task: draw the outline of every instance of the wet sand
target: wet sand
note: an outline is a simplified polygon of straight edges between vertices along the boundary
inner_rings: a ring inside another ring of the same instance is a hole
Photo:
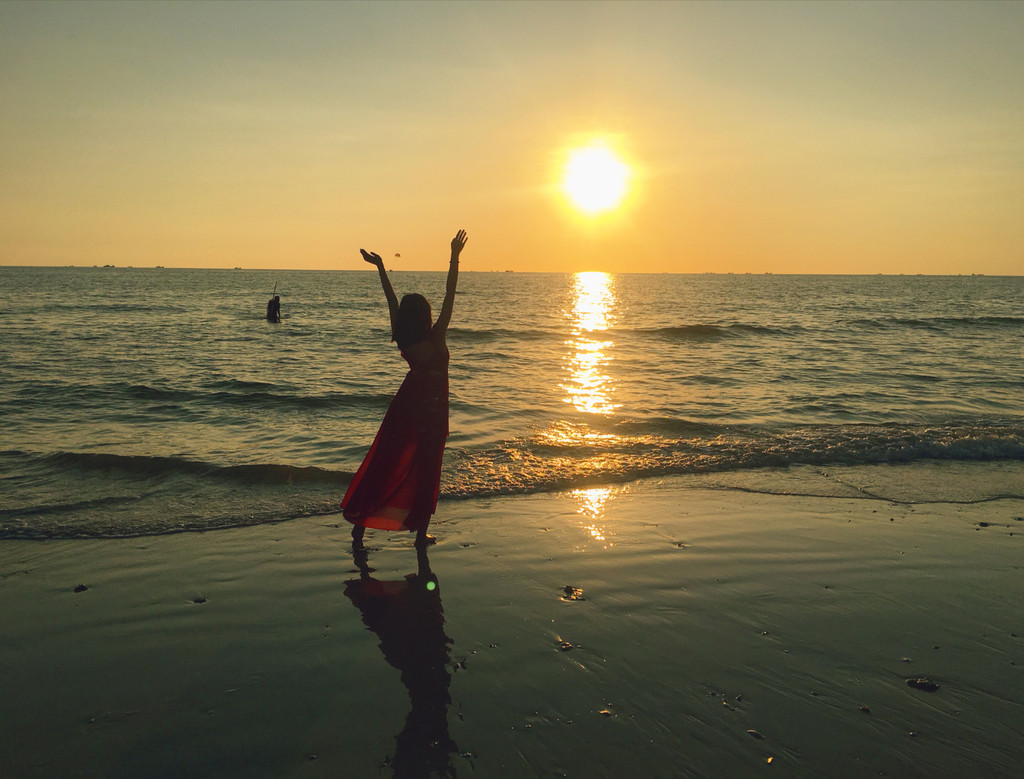
[[[429,572],[420,566],[409,536],[367,533],[367,561],[352,556],[347,524],[338,517],[316,517],[269,526],[135,539],[0,543],[3,691],[0,775],[26,777],[338,777],[415,776],[450,768],[462,776],[996,776],[1019,776],[1024,712],[1024,501],[900,504],[872,498],[787,496],[692,488],[678,479],[572,493],[442,502],[433,529],[440,541],[428,551]],[[939,685],[933,692],[907,685],[916,678]]]

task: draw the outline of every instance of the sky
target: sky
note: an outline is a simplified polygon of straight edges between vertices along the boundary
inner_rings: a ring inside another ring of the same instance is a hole
[[[446,269],[448,242],[460,227],[470,232],[463,271],[1024,274],[1024,2],[559,2],[131,3],[0,2],[0,265],[104,265],[365,270],[358,248],[379,252],[391,269]],[[572,150],[597,141],[629,167],[627,193],[618,207],[592,216],[575,209],[560,184]]]

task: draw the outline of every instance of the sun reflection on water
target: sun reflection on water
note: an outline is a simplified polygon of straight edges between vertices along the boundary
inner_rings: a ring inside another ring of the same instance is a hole
[[[560,387],[567,393],[564,402],[583,414],[604,417],[611,417],[620,405],[614,402],[615,383],[609,371],[613,341],[609,336],[616,321],[617,302],[612,275],[599,272],[576,273],[572,279],[570,306],[563,312],[570,325],[571,337],[565,341],[567,351],[564,360],[566,375]],[[553,423],[539,435],[539,443],[557,448],[548,459],[549,466],[567,458],[560,456],[558,450],[572,447],[571,470],[598,476],[602,470],[615,470],[614,464],[605,451],[621,442],[619,436],[593,427],[583,418],[569,417]],[[609,487],[572,489],[569,494],[578,502],[577,513],[582,520],[580,525],[592,540],[607,547],[611,544],[605,518],[605,504],[615,491]],[[589,456],[579,457],[587,449]]]
[[[596,487],[598,488],[576,489],[570,493],[578,502],[577,513],[583,517],[583,529],[590,535],[593,540],[603,543],[608,543],[608,534],[603,525],[605,505],[612,494],[613,490],[607,487]]]
[[[605,369],[611,359],[609,352],[614,342],[605,336],[616,319],[614,311],[616,301],[613,276],[600,272],[575,273],[572,289],[572,307],[566,314],[572,324],[572,339],[565,343],[571,349],[566,359],[569,375],[562,387],[569,394],[565,400],[581,412],[605,415],[612,415],[618,406],[611,400],[615,385]]]

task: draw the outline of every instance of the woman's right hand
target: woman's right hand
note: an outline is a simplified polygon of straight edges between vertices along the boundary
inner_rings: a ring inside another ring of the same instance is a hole
[[[363,259],[367,262],[379,268],[383,265],[383,261],[379,254],[367,252],[366,250],[360,249]]]
[[[452,239],[451,243],[452,257],[457,259],[468,240],[468,236],[465,230],[459,230],[456,236]]]

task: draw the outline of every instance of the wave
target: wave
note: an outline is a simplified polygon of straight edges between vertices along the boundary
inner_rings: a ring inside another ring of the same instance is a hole
[[[274,523],[303,517],[338,513],[338,502],[353,474],[348,471],[270,463],[219,466],[185,458],[101,453],[65,452],[43,455],[8,450],[0,453],[8,486],[0,513],[0,539],[126,538]]]
[[[727,432],[736,430],[739,428],[708,422],[703,422],[684,418],[659,416],[661,417],[649,417],[642,420],[626,419],[614,425],[612,429],[615,433],[627,435],[641,435],[655,431],[660,435],[667,435],[692,437],[699,436],[713,438]],[[706,377],[697,377],[698,379],[707,381]]]
[[[103,539],[123,539],[214,531],[281,523],[313,516],[328,516],[337,513],[338,509],[334,504],[317,509],[307,510],[222,515],[165,522],[134,516],[129,519],[110,517],[104,522],[92,522],[88,524],[66,525],[52,523],[36,524],[8,520],[0,513],[0,540],[24,540],[28,541],[49,540]]]
[[[508,342],[545,340],[564,337],[564,332],[557,330],[548,330],[537,328],[508,329],[503,328],[474,329],[465,327],[451,326],[448,331],[449,337],[454,341],[463,341],[473,343],[487,343],[497,341],[504,341]]]
[[[166,313],[178,315],[193,314],[193,309],[185,305],[161,302],[153,303],[134,303],[113,301],[103,299],[95,302],[83,301],[64,303],[51,302],[37,309],[38,313],[59,312],[81,313],[84,317],[91,319],[101,315],[108,316],[126,313]]]
[[[946,331],[959,328],[1011,329],[1024,328],[1024,317],[1003,316],[950,317],[949,316],[912,318],[898,317],[863,318],[851,320],[850,325],[863,328],[884,329],[920,329],[938,331]]]
[[[628,437],[605,436],[582,439],[521,439],[503,444],[497,452],[463,452],[452,469],[445,494],[460,498],[553,491],[598,483],[622,483],[644,478],[798,466],[901,464],[929,460],[951,460],[983,462],[1003,460],[1024,461],[1024,431],[1018,427],[909,428],[905,426],[814,426],[774,432],[754,428],[710,431],[687,438],[666,439],[655,435]]]
[[[714,340],[724,338],[734,338],[750,336],[791,335],[803,328],[796,327],[781,327],[742,323],[722,324],[695,324],[649,328],[613,327],[608,331],[612,335],[637,335],[673,341]],[[553,338],[561,340],[565,337],[564,329],[525,328],[521,329],[496,328],[486,329],[472,329],[453,327],[448,331],[456,338],[471,342],[518,341],[548,340]]]
[[[12,517],[43,515],[49,515],[96,509],[110,509],[120,505],[130,503],[132,499],[128,497],[118,496],[107,496],[94,499],[66,502],[47,503],[34,505],[23,506],[15,508],[0,508],[0,519]]]
[[[185,458],[103,453],[59,452],[38,458],[39,463],[48,466],[90,472],[117,472],[122,475],[141,477],[165,477],[179,475],[197,476],[243,485],[261,484],[267,485],[318,484],[336,486],[347,485],[352,476],[352,472],[326,469],[314,466],[296,466],[280,464],[251,464],[220,466]],[[22,452],[4,452],[5,455],[32,457]]]
[[[881,425],[814,425],[786,427],[708,425],[678,419],[670,433],[663,421],[656,426],[631,421],[599,434],[585,425],[568,425],[478,448],[451,446],[446,453],[441,498],[460,499],[541,493],[629,482],[655,477],[738,473],[803,466],[834,467],[945,461],[989,463],[1005,460],[1024,464],[1024,428],[1020,421],[939,426]],[[275,463],[215,464],[181,457],[151,456],[106,452],[59,452],[42,455],[10,450],[0,454],[10,494],[22,494],[21,507],[7,505],[0,513],[0,538],[38,538],[147,535],[277,522],[304,516],[338,514],[338,503],[352,477],[352,471]],[[999,496],[1024,498],[1024,481],[1008,480]],[[50,485],[45,490],[21,488],[25,479]],[[38,495],[74,496],[74,500],[42,500]]]
[[[153,404],[183,406],[258,408],[278,411],[297,410],[346,410],[356,408],[387,408],[392,395],[385,393],[351,392],[326,392],[315,394],[291,393],[281,390],[281,386],[254,382],[232,381],[213,382],[208,388],[194,389],[163,388],[144,384],[117,383],[90,385],[79,385],[54,382],[26,382],[17,387],[10,387],[14,394],[9,402],[20,410],[35,407],[58,408],[91,408],[101,404],[106,405],[144,401]],[[145,413],[146,407],[133,406],[140,413]]]
[[[799,328],[787,327],[779,327],[741,323],[731,323],[729,324],[695,324],[653,328],[631,328],[630,332],[642,335],[647,335],[671,341],[696,341],[755,336],[793,335]]]
[[[268,388],[272,386],[278,391],[263,388],[257,383],[246,388],[244,383],[235,383],[231,389],[208,390],[204,389],[196,390],[163,389],[144,385],[133,385],[122,390],[135,399],[189,405],[268,408],[277,410],[288,409],[308,410],[313,409],[344,409],[367,406],[375,407],[388,405],[392,396],[382,393],[360,393],[328,392],[317,394],[302,394],[281,392],[279,385],[264,385]]]

